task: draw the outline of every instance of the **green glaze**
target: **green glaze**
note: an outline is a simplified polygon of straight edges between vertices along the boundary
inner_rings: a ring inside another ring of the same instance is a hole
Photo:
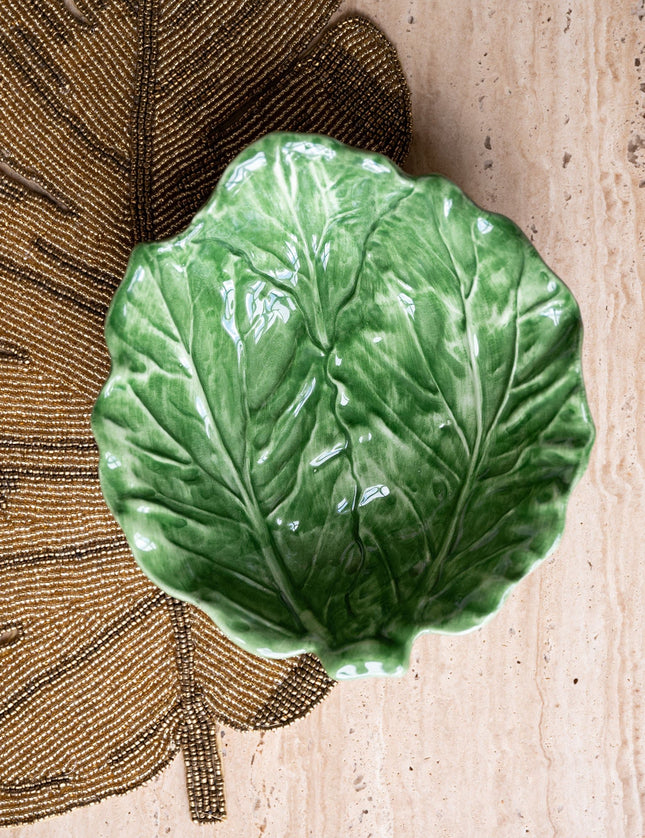
[[[93,413],[103,491],[143,570],[166,591],[205,610],[234,641],[259,655],[284,656],[311,649],[335,678],[403,670],[412,642],[422,630],[459,632],[474,627],[498,608],[509,588],[554,548],[563,530],[567,497],[586,465],[594,435],[581,375],[581,323],[575,299],[510,220],[478,209],[454,184],[438,176],[410,178],[382,156],[351,149],[323,136],[273,134],[248,147],[229,167],[211,199],[185,232],[172,240],[137,247],[109,312],[105,330],[113,367]]]

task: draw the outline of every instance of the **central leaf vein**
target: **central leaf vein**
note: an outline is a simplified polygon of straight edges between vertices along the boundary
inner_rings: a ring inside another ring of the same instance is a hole
[[[309,608],[300,608],[300,596],[295,587],[288,569],[285,565],[263,516],[252,487],[240,474],[233,457],[226,444],[209,397],[192,354],[163,291],[162,283],[157,281],[157,286],[170,320],[189,360],[191,369],[194,374],[193,382],[196,384],[213,428],[216,432],[225,461],[231,473],[250,520],[259,545],[282,598],[298,625],[302,626],[304,630],[319,637],[328,637],[328,631],[314,616]]]

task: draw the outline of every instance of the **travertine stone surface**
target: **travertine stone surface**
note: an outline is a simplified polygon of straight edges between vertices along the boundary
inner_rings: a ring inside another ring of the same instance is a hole
[[[415,643],[412,670],[403,679],[342,683],[313,715],[284,730],[264,734],[221,731],[229,820],[223,824],[199,827],[190,823],[181,760],[140,790],[39,824],[3,831],[5,838],[111,838],[171,836],[294,838],[475,838],[531,836],[573,838],[641,837],[644,833],[645,749],[644,665],[645,631],[644,465],[645,321],[643,309],[645,204],[645,6],[636,0],[603,0],[501,3],[483,0],[356,0],[345,7],[373,17],[396,43],[413,92],[415,139],[408,167],[414,173],[437,171],[455,180],[477,203],[512,216],[578,298],[586,327],[585,370],[598,437],[591,464],[570,505],[566,534],[556,554],[516,589],[499,615],[480,631],[456,638],[426,636]]]

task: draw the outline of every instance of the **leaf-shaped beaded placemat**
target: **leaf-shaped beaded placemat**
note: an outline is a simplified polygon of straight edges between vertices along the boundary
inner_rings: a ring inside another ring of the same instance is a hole
[[[224,817],[223,785],[215,735],[215,720],[241,728],[271,728],[304,715],[332,686],[314,656],[270,662],[251,657],[231,645],[201,612],[174,601],[149,584],[135,565],[124,538],[108,512],[98,487],[96,450],[88,424],[92,405],[109,368],[102,331],[104,315],[134,242],[176,234],[209,195],[225,165],[240,148],[267,131],[277,129],[321,131],[403,161],[410,139],[409,94],[393,49],[377,29],[363,19],[345,19],[316,40],[340,0],[234,0],[4,0],[0,34],[0,413],[0,825],[28,821],[132,788],[158,772],[181,747],[184,752],[192,816],[199,821]]]

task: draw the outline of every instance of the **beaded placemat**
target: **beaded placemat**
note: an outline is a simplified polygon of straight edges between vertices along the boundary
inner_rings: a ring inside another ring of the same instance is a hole
[[[200,821],[221,819],[226,812],[215,728],[217,722],[240,728],[272,728],[299,718],[326,695],[332,684],[313,655],[272,663],[245,654],[226,640],[202,613],[161,593],[144,578],[102,499],[97,477],[97,453],[89,425],[90,410],[110,366],[103,338],[103,319],[134,243],[177,234],[207,198],[227,162],[245,145],[270,130],[316,131],[403,160],[411,138],[409,94],[396,54],[381,32],[365,19],[347,18],[324,30],[340,0],[19,0],[4,0],[0,25],[0,685],[0,825],[26,822],[131,789],[160,771],[181,747],[185,760],[192,817]]]

